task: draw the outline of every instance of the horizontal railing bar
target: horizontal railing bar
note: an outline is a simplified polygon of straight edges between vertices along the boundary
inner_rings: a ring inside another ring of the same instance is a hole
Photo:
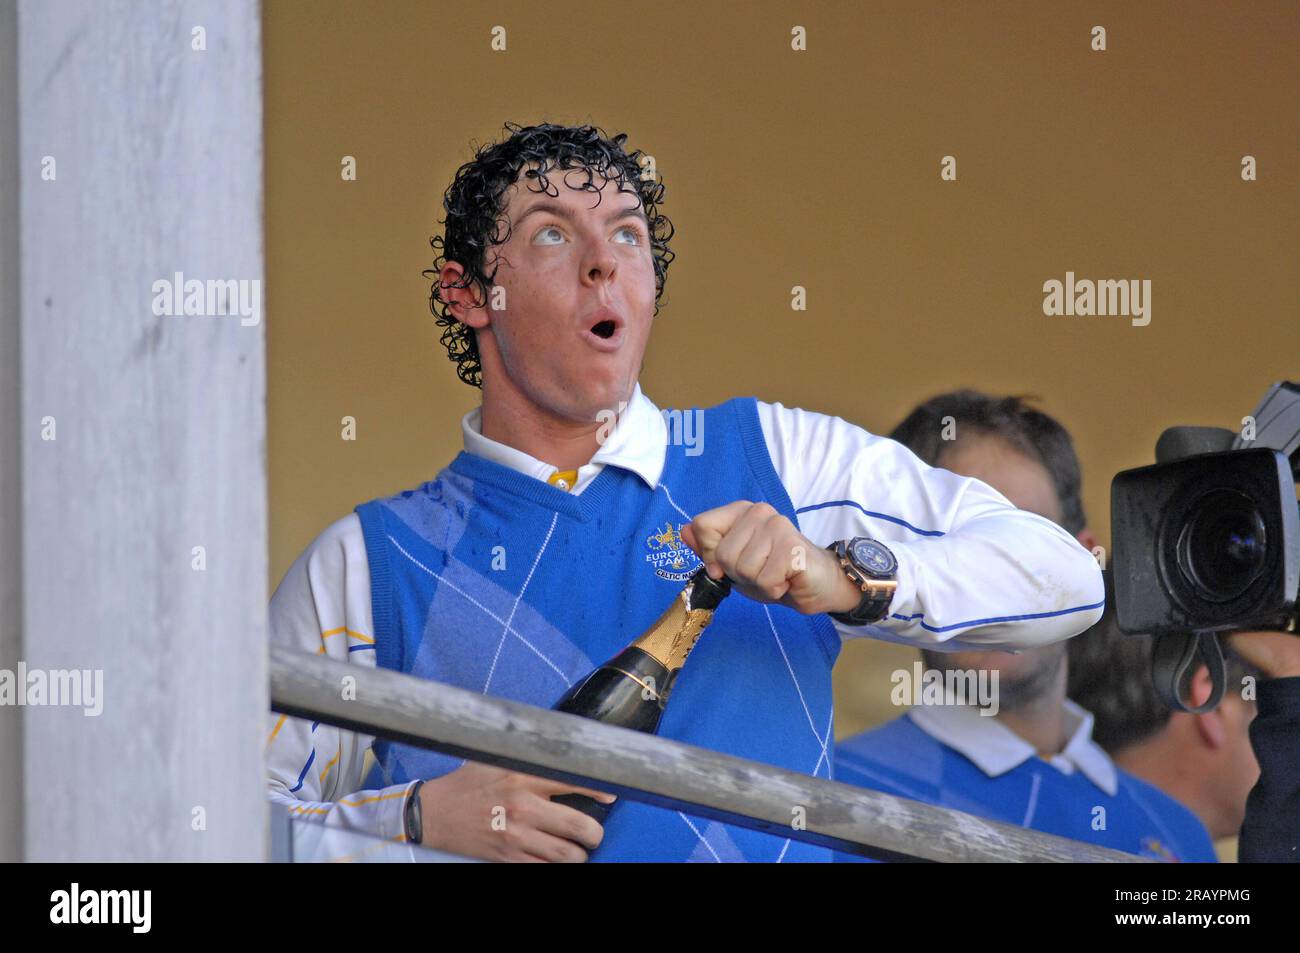
[[[614,793],[622,797],[784,837],[880,859],[955,862],[1142,862],[1145,858],[824,779],[682,743],[379,668],[366,668],[272,645],[269,662],[272,708],[279,713],[310,719],[460,757]]]

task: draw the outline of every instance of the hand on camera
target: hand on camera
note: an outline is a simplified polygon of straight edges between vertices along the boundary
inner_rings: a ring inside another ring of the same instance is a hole
[[[1273,631],[1231,633],[1227,637],[1228,644],[1233,651],[1248,663],[1259,669],[1265,678],[1272,679],[1300,676],[1300,637],[1291,634]]]

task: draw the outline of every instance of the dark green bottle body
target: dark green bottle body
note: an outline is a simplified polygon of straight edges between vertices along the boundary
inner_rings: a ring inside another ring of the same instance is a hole
[[[570,713],[631,729],[652,734],[657,731],[664,709],[662,699],[668,688],[669,675],[665,666],[640,649],[630,646],[613,659],[593,671],[588,677],[573,688],[554,706],[554,710]],[[552,800],[579,810],[603,825],[611,806],[581,794],[556,795]]]
[[[730,591],[731,581],[726,577],[714,581],[702,567],[690,578],[682,594],[650,630],[569,690],[553,709],[652,734],[657,731],[674,682],[686,657],[716,607]],[[603,825],[611,807],[584,794],[555,795],[552,800],[579,810]],[[680,630],[682,645],[674,639],[672,651],[664,652],[665,636],[674,636],[673,628]],[[708,614],[701,625],[698,610],[707,610]]]

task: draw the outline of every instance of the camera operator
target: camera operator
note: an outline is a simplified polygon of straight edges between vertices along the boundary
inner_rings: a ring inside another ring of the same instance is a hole
[[[1300,861],[1300,686],[1300,638],[1281,632],[1235,632],[1224,639],[1227,692],[1217,709],[1201,714],[1173,711],[1159,699],[1151,681],[1151,637],[1125,635],[1117,629],[1113,612],[1108,610],[1101,622],[1069,643],[1069,697],[1095,715],[1094,738],[1119,765],[1193,809],[1216,840],[1239,834],[1238,861]],[[1188,693],[1193,704],[1201,705],[1210,695],[1209,671],[1201,665],[1192,676]]]
[[[1164,429],[1155,445],[1156,463],[1117,473],[1111,484],[1114,627],[1145,642],[1149,685],[1164,703],[1181,711],[1166,715],[1169,728],[1148,740],[1137,756],[1146,772],[1160,772],[1175,785],[1202,774],[1201,792],[1237,793],[1253,783],[1245,805],[1239,848],[1241,861],[1296,860],[1300,819],[1300,756],[1295,748],[1300,726],[1300,643],[1294,633],[1300,599],[1300,512],[1295,491],[1300,478],[1300,384],[1282,380],[1271,385],[1253,412],[1241,419],[1241,429],[1182,425]],[[1248,766],[1229,741],[1245,726],[1258,763]],[[1257,669],[1258,679],[1245,679],[1224,664],[1233,653]],[[1244,719],[1237,697],[1257,702],[1254,722]],[[1109,652],[1111,667],[1134,669]],[[1120,693],[1109,699],[1121,708],[1129,702]],[[1115,644],[1118,653],[1133,652],[1132,644]],[[1078,654],[1091,642],[1086,636],[1073,650]],[[1178,748],[1178,725],[1186,745]],[[1193,805],[1204,811],[1209,799]],[[1222,751],[1209,757],[1210,746]]]
[[[1262,675],[1234,653],[1225,651],[1226,691],[1219,707],[1200,714],[1172,710],[1159,696],[1152,681],[1152,637],[1124,634],[1117,628],[1113,603],[1094,627],[1068,643],[1069,698],[1094,714],[1093,737],[1118,765],[1191,808],[1216,841],[1237,836],[1245,814],[1247,796],[1260,771],[1250,744],[1250,724],[1256,716],[1254,685]],[[1199,665],[1192,676],[1187,691],[1194,705],[1204,704],[1212,691],[1207,667]]]

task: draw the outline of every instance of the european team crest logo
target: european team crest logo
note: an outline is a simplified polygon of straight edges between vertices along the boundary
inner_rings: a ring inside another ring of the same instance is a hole
[[[681,541],[680,524],[676,526],[668,520],[661,529],[657,527],[655,532],[646,538],[647,553],[645,558],[654,568],[656,575],[663,579],[675,582],[684,582],[703,564],[695,553]]]

